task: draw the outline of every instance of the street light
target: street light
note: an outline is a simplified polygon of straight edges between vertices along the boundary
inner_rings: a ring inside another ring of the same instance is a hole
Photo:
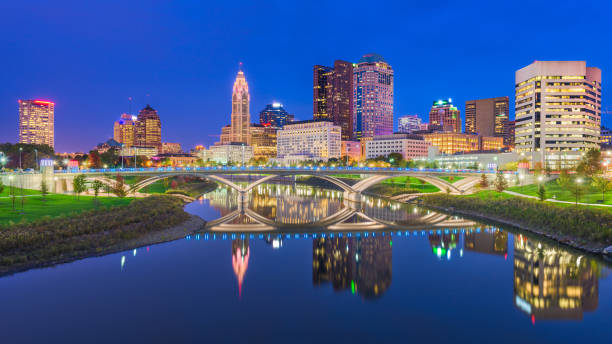
[[[23,147],[19,147],[19,164],[21,170],[22,168],[22,155]]]
[[[576,193],[575,191],[576,199],[576,205],[578,204],[579,192],[579,188],[583,181],[581,178],[578,178],[575,180],[576,184]]]

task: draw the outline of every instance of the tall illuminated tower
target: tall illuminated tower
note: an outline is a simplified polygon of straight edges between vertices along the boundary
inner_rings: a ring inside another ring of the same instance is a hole
[[[27,144],[46,144],[54,149],[54,103],[49,101],[37,100],[19,100],[19,142]]]
[[[134,144],[137,146],[155,147],[159,150],[161,150],[161,121],[156,110],[152,108],[148,105],[140,111],[135,124]]]
[[[348,140],[352,139],[353,133],[353,120],[352,116],[353,106],[353,64],[345,61],[335,60],[333,68],[319,65],[313,66],[313,119],[328,119],[333,121],[335,125],[340,126],[342,131],[342,140]]]
[[[250,120],[250,115],[249,108],[250,98],[247,81],[246,80],[243,71],[240,69],[236,77],[233,88],[232,99],[231,127],[230,138],[230,142],[237,142],[248,143]]]
[[[353,139],[369,138],[380,135],[388,135],[393,133],[393,103],[394,75],[392,67],[385,61],[383,57],[377,54],[365,54],[353,68]]]

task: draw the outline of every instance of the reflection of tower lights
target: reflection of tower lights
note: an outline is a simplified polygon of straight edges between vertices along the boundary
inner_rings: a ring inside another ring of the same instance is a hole
[[[248,239],[237,239],[232,242],[232,265],[233,269],[238,281],[239,292],[239,296],[241,299],[242,282],[243,284],[244,277],[248,268],[248,264],[250,255],[248,243]]]

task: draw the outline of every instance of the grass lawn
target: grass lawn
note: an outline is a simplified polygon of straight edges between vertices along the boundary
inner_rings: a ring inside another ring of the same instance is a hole
[[[568,189],[564,189],[555,181],[550,181],[544,184],[546,191],[546,198],[556,198],[557,200],[575,202],[576,200],[575,196]],[[601,193],[591,186],[591,180],[587,180],[582,184],[584,190],[583,194],[578,201],[585,203],[597,203],[603,198]],[[537,184],[530,184],[528,185],[510,187],[508,190],[531,196],[537,196],[538,186]],[[601,204],[612,204],[612,192],[607,192],[605,196],[605,202]]]
[[[480,191],[472,194],[460,196],[460,197],[473,198],[479,198],[485,200],[497,200],[513,198],[520,196],[515,196],[505,193],[500,193],[496,191],[492,190],[483,190],[485,191]],[[566,203],[548,202],[544,202],[547,204],[560,207],[575,207],[575,205]],[[597,209],[606,210],[612,212],[612,208],[593,206],[578,205],[579,208],[593,208]],[[525,185],[525,190],[527,187]]]
[[[0,198],[0,224],[7,224],[10,222],[17,223],[23,220],[30,221],[38,219],[45,216],[58,217],[96,208],[96,206],[103,207],[107,207],[119,205],[127,205],[134,199],[130,198],[104,197],[98,197],[99,205],[97,205],[93,202],[94,196],[80,196],[78,201],[72,195],[56,194],[48,194],[44,202],[42,196],[24,197],[24,205],[23,210],[24,214],[20,214],[21,210],[21,198],[15,198],[15,211],[13,211],[11,198]],[[35,190],[25,190],[35,193],[40,193]]]
[[[29,195],[40,194],[40,191],[38,190],[22,189],[24,190],[18,188],[14,188],[14,192],[16,196],[20,196],[23,192],[24,195]],[[0,194],[0,200],[4,197],[9,197],[10,195],[10,187],[5,185],[4,184],[4,189]]]
[[[165,193],[168,188],[166,188],[163,184],[162,180],[159,180],[141,189],[139,192],[152,194],[155,193]]]
[[[421,190],[421,192],[425,193],[436,192],[440,191],[440,189],[428,183],[421,184],[421,180],[414,177],[404,176],[400,177],[397,177],[384,180],[381,184],[393,186],[398,187],[407,187],[413,189]]]
[[[453,183],[465,178],[466,177],[456,176],[443,176],[438,178],[446,181],[450,183]]]

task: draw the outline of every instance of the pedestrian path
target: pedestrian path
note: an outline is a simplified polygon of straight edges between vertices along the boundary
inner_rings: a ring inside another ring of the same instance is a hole
[[[538,199],[538,197],[534,196],[527,195],[511,191],[505,190],[504,193],[519,197],[534,199]],[[607,204],[587,203],[578,202],[577,204],[580,205],[590,206],[607,207],[612,207],[612,205]],[[576,204],[576,202],[567,201],[563,201],[549,198],[544,201],[556,203],[571,204]]]

